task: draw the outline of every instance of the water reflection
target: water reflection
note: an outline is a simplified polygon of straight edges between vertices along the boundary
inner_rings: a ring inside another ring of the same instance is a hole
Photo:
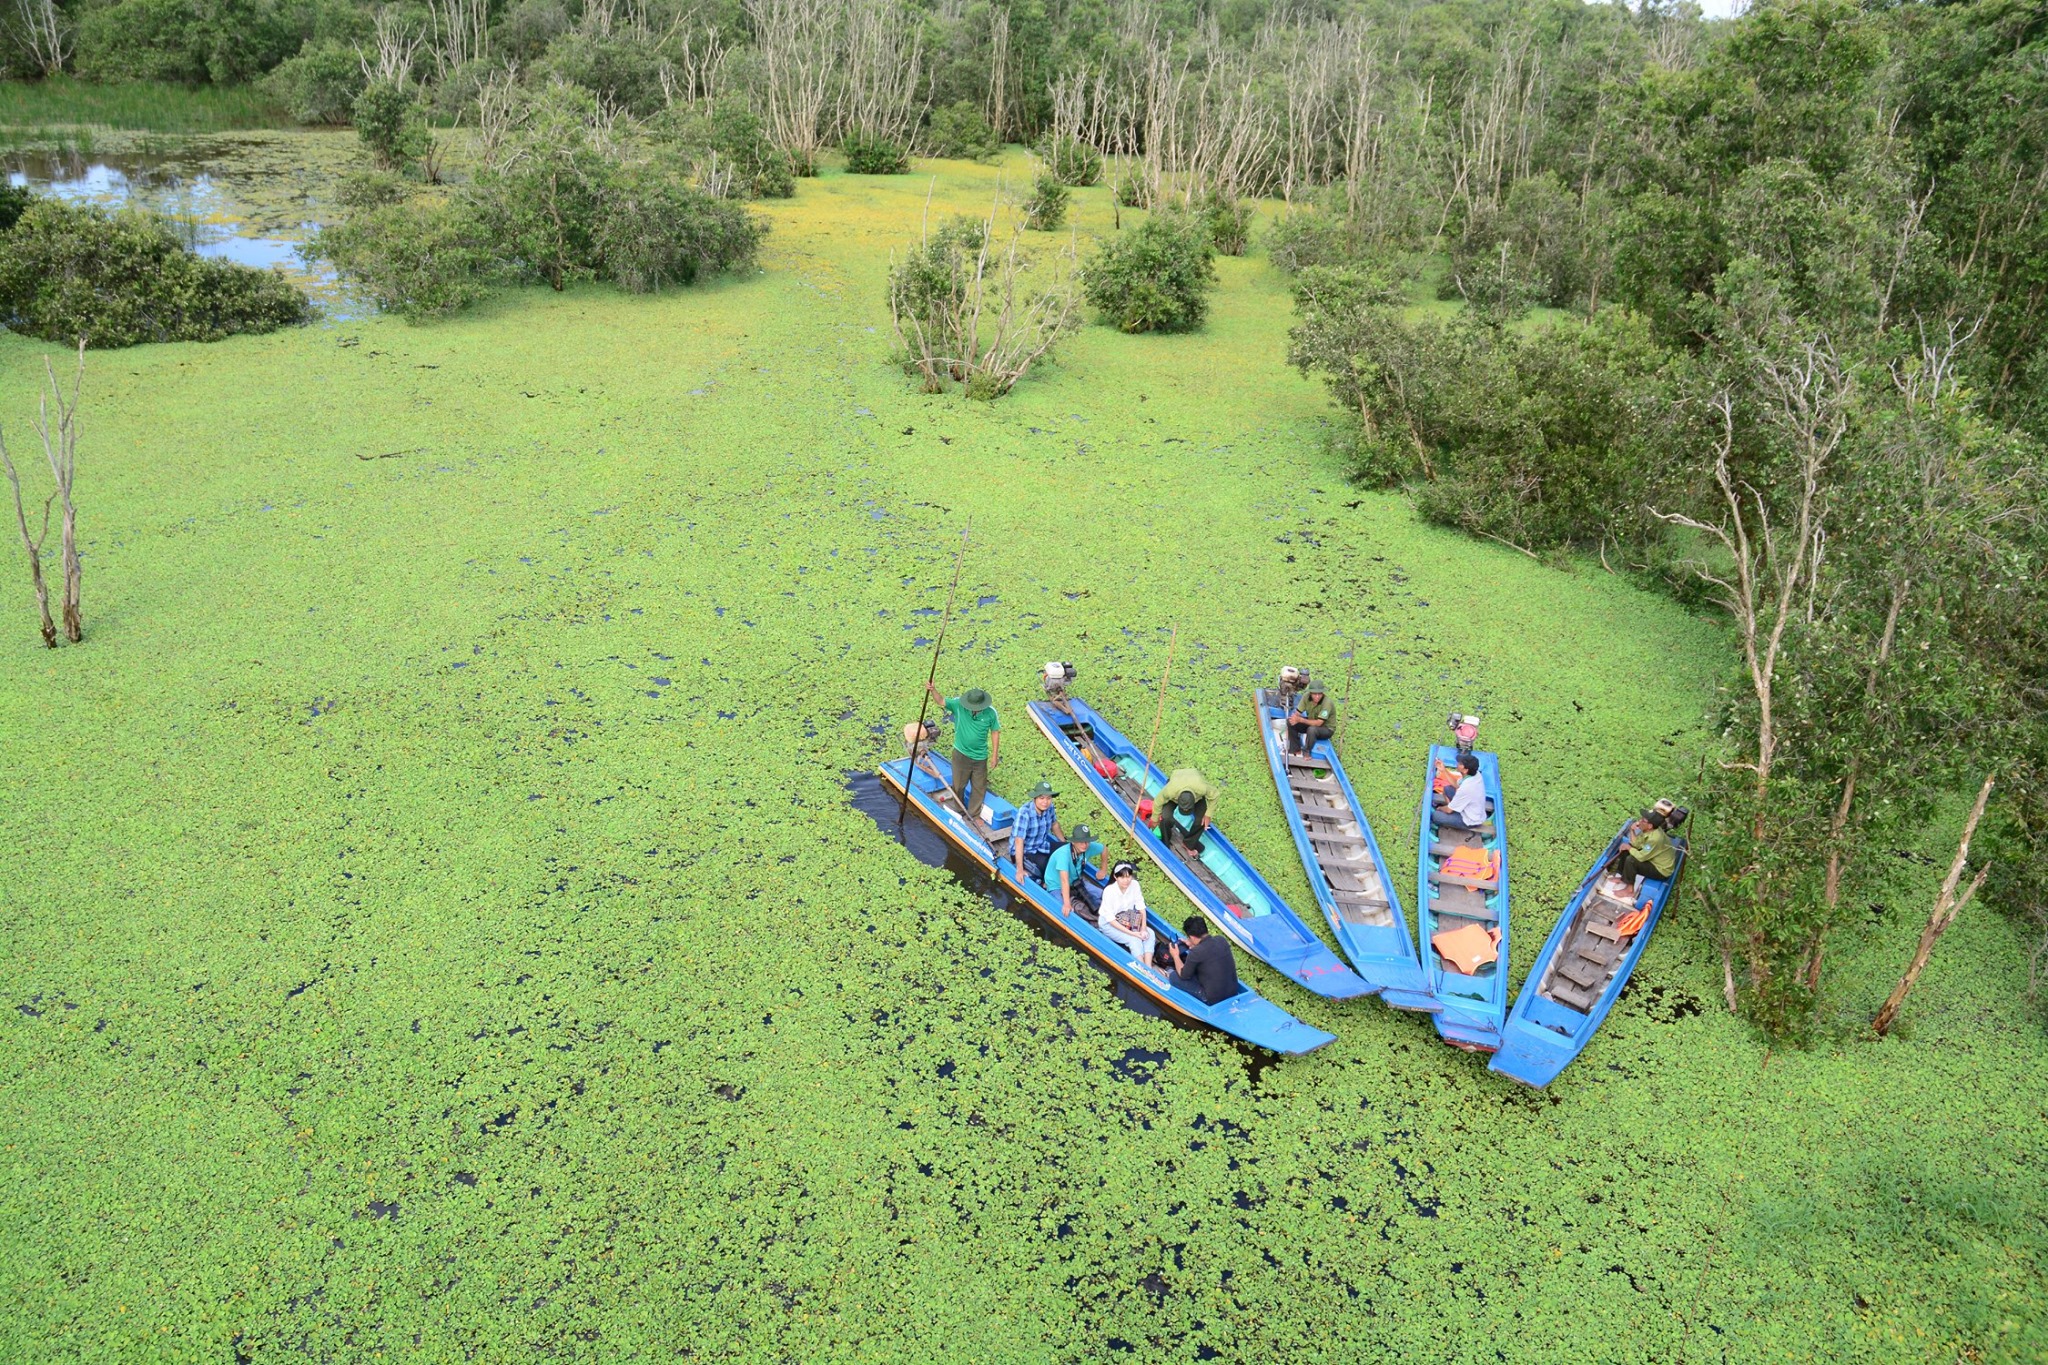
[[[14,150],[0,157],[10,183],[59,199],[114,209],[133,205],[160,214],[188,247],[200,255],[262,269],[278,269],[312,296],[328,316],[344,318],[369,312],[366,303],[338,280],[329,264],[305,259],[300,248],[334,217],[333,191],[341,167],[333,153],[340,151],[329,138],[287,137],[154,138],[135,148],[89,152]],[[300,147],[315,151],[315,155],[293,155]]]

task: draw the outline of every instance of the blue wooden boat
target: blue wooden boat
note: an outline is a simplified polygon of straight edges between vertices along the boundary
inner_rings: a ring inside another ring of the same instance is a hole
[[[949,842],[993,874],[1003,886],[1038,910],[1051,926],[1119,978],[1169,1010],[1276,1053],[1298,1056],[1336,1041],[1334,1035],[1301,1022],[1248,987],[1235,996],[1212,1005],[1173,982],[1167,970],[1134,961],[1126,948],[1106,936],[1078,905],[1072,916],[1062,914],[1058,898],[1023,873],[1007,855],[1015,807],[991,793],[975,820],[970,821],[950,787],[950,765],[938,755],[926,755],[909,783],[909,801]],[[883,763],[880,772],[884,785],[901,795],[911,771],[908,758]],[[1148,917],[1162,942],[1177,938],[1180,932],[1153,910]],[[1089,880],[1100,885],[1092,870]]]
[[[1032,719],[1119,823],[1134,833],[1136,842],[1232,944],[1312,991],[1331,998],[1346,999],[1371,994],[1375,988],[1346,965],[1296,915],[1213,823],[1204,838],[1205,850],[1199,859],[1190,858],[1181,847],[1169,851],[1155,833],[1136,818],[1137,803],[1163,789],[1167,775],[1148,763],[1141,750],[1085,704],[1069,695],[1062,704],[1038,700],[1027,704]],[[1109,774],[1099,771],[1083,743],[1110,768]]]
[[[1682,874],[1687,850],[1685,840],[1678,839],[1679,861],[1670,880],[1646,878],[1633,898],[1611,896],[1602,872],[1627,838],[1626,824],[1594,865],[1559,919],[1513,1006],[1501,1045],[1489,1068],[1534,1087],[1547,1086],[1586,1046],[1627,983]],[[1632,934],[1625,933],[1624,918],[1640,907],[1648,916]]]
[[[1376,837],[1330,740],[1317,741],[1306,758],[1287,754],[1285,723],[1288,708],[1277,689],[1259,689],[1255,706],[1265,749],[1286,818],[1314,894],[1347,957],[1390,1007],[1435,1013],[1442,1008],[1430,988]]]
[[[1456,766],[1456,749],[1439,744],[1430,750],[1421,806],[1418,863],[1418,927],[1421,955],[1431,993],[1443,1007],[1433,1018],[1440,1035],[1451,1045],[1473,1051],[1494,1051],[1500,1044],[1508,1006],[1509,904],[1507,846],[1498,759],[1492,752],[1475,751],[1488,798],[1489,820],[1475,831],[1456,830],[1432,826],[1431,815],[1436,776],[1444,765]],[[1495,933],[1496,960],[1471,974],[1462,973],[1436,949],[1437,936],[1473,926]],[[1462,876],[1444,867],[1461,850],[1491,856],[1490,876]]]

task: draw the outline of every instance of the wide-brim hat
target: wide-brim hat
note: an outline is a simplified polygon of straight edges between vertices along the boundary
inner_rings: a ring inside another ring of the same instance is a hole
[[[1052,789],[1048,782],[1041,780],[1028,792],[1028,799],[1034,799],[1041,796],[1050,797],[1057,797],[1058,793]]]
[[[991,703],[991,696],[985,689],[976,688],[967,690],[960,699],[969,712],[979,712],[989,707]]]
[[[1086,844],[1092,840],[1093,834],[1089,826],[1084,823],[1076,826],[1070,835],[1069,842]]]

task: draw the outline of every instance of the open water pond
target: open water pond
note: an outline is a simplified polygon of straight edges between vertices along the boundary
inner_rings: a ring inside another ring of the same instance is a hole
[[[110,208],[137,206],[163,215],[196,253],[257,268],[280,270],[310,295],[330,319],[360,316],[372,307],[337,279],[331,267],[305,259],[300,249],[338,215],[334,195],[342,174],[361,161],[356,138],[345,132],[297,133],[255,132],[197,137],[111,134],[70,146],[11,149],[0,158],[10,182],[64,200]]]
[[[1047,927],[1034,909],[1017,899],[981,865],[958,851],[920,813],[912,811],[907,821],[901,820],[902,802],[874,773],[857,771],[846,774],[854,805],[923,864],[949,872],[964,888],[1025,923],[1038,938],[1059,952],[1083,956],[1100,975],[1120,1005],[1146,1017],[1163,1019],[1177,1028],[1225,1039],[1244,1056],[1249,1078],[1255,1083],[1277,1058],[1212,1029],[1164,1010]],[[1132,1063],[1154,1068],[1169,1056],[1135,1047],[1114,1065],[1120,1071]]]

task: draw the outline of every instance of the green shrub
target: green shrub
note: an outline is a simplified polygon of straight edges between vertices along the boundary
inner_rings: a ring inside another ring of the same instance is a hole
[[[518,4],[509,8],[491,33],[491,51],[501,57],[524,64],[534,63],[546,53],[550,45],[570,28],[570,19],[561,0],[521,0]]]
[[[312,252],[332,262],[341,273],[362,285],[381,308],[414,321],[452,312],[484,295],[495,267],[476,214],[462,201],[391,200],[375,197],[337,224],[320,231]],[[377,189],[387,191],[398,182],[388,180]]]
[[[691,184],[681,166],[643,164],[624,168],[612,179],[594,241],[604,275],[631,292],[652,292],[669,283],[690,284],[705,274],[737,268],[753,260],[765,231],[765,223],[734,202],[713,197]]]
[[[315,42],[308,40],[297,54],[277,66],[261,82],[266,93],[279,102],[296,122],[312,125],[338,125],[350,122],[356,100],[366,83],[359,58],[352,48],[337,41]]]
[[[1118,178],[1112,191],[1119,205],[1128,208],[1148,209],[1152,206],[1154,198],[1151,182],[1140,168],[1131,168]]]
[[[1250,241],[1251,208],[1233,196],[1213,191],[1204,196],[1200,207],[1213,245],[1222,255],[1241,257]]]
[[[924,140],[936,157],[981,161],[995,157],[1002,150],[1002,142],[978,106],[970,101],[962,100],[933,111]]]
[[[414,166],[431,149],[431,138],[420,103],[410,88],[394,81],[377,81],[366,86],[354,101],[353,119],[359,138],[383,167],[401,170]]]
[[[725,194],[743,198],[788,198],[794,195],[795,167],[790,155],[771,143],[758,116],[742,102],[722,100],[707,113],[678,108],[667,111],[650,122],[649,129],[658,138],[682,151],[693,163],[700,182],[709,183],[715,175],[730,177]]]
[[[120,347],[149,342],[216,340],[232,334],[266,332],[307,321],[312,311],[305,297],[278,274],[200,257],[186,248],[162,218],[135,210],[111,214],[99,208],[37,198],[0,239],[0,321],[16,332],[68,345],[82,339],[91,347]]]
[[[1139,226],[1110,240],[1083,269],[1082,282],[1088,301],[1100,311],[1104,322],[1126,332],[1185,331],[1200,327],[1207,313],[1208,295],[1215,282],[1213,251],[1205,222],[1180,210],[1161,210]]]
[[[1353,261],[1361,254],[1361,248],[1349,219],[1343,213],[1324,210],[1293,211],[1267,229],[1265,237],[1270,259],[1276,267],[1290,274],[1311,268],[1340,266]]]
[[[890,140],[859,133],[849,133],[841,143],[841,149],[846,159],[846,168],[849,173],[877,175],[902,174],[909,170],[909,160],[906,148]]]
[[[470,192],[493,254],[515,277],[544,282],[559,291],[568,283],[598,274],[597,226],[617,163],[592,137],[597,101],[587,92],[559,85],[546,88],[528,102],[526,118],[494,166],[477,172]]]
[[[1100,180],[1103,164],[1101,153],[1095,147],[1077,138],[1048,134],[1039,144],[1037,151],[1051,173],[1064,186],[1079,188],[1093,186]]]
[[[1068,207],[1070,192],[1063,183],[1048,170],[1041,171],[1035,179],[1032,192],[1021,204],[1028,228],[1041,231],[1053,231],[1063,224]]]
[[[646,116],[665,108],[666,102],[661,82],[662,56],[653,43],[625,36],[605,37],[573,30],[555,39],[533,69],[538,78],[563,80],[606,99],[636,115]]]
[[[16,186],[9,182],[0,181],[0,232],[11,230],[22,214],[36,202],[36,196],[24,186]]]

